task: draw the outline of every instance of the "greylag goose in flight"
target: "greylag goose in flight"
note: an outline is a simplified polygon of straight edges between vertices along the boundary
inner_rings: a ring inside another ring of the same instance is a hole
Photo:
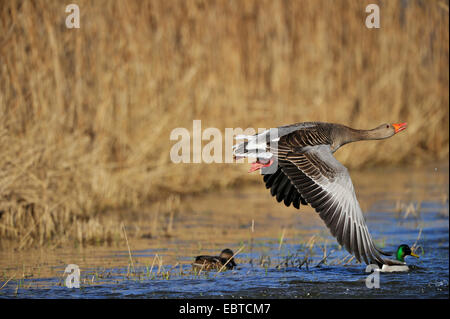
[[[317,212],[338,242],[342,246],[360,262],[364,260],[365,264],[394,265],[400,262],[382,257],[391,255],[382,251],[376,247],[368,230],[362,211],[358,202],[348,170],[333,156],[334,152],[344,145],[356,141],[386,139],[405,129],[408,123],[392,124],[383,124],[372,130],[359,130],[338,124],[315,122],[306,122],[269,129],[259,134],[250,136],[237,136],[236,139],[244,139],[245,141],[234,146],[234,155],[236,159],[247,157],[256,157],[256,162],[252,164],[250,172],[261,169],[266,188],[270,189],[272,195],[279,202],[283,201],[286,206],[292,205],[298,209],[303,205],[311,205]]]

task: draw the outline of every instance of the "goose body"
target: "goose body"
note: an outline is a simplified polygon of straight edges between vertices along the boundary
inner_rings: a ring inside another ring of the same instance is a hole
[[[406,128],[406,123],[396,124],[384,124],[372,130],[357,130],[343,125],[319,122],[308,122],[284,126],[268,130],[260,134],[249,136],[238,136],[245,141],[234,146],[234,158],[256,157],[257,161],[253,163],[250,172],[261,169],[265,185],[278,202],[283,202],[287,206],[293,205],[297,210],[302,205],[311,205],[323,220],[337,241],[341,245],[359,261],[368,264],[403,266],[398,260],[393,260],[382,257],[392,255],[382,251],[376,247],[366,225],[362,211],[358,202],[348,170],[332,154],[347,143],[363,140],[385,139],[390,137]]]

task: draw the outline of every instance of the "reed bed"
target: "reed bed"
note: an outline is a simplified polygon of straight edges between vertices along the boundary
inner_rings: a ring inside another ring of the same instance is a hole
[[[357,128],[372,128],[384,122],[407,121],[410,127],[397,138],[347,147],[337,154],[342,163],[354,168],[385,163],[398,164],[440,160],[448,157],[449,75],[449,24],[448,1],[378,1],[381,11],[381,29],[367,29],[364,24],[366,2],[356,1],[144,1],[77,1],[81,14],[80,29],[66,29],[65,3],[54,1],[10,1],[0,4],[0,244],[11,240],[20,247],[44,244],[56,240],[75,240],[82,243],[111,241],[114,236],[120,236],[122,219],[109,218],[109,211],[125,208],[135,208],[172,196],[226,187],[240,183],[244,167],[232,164],[175,164],[170,161],[170,132],[178,126],[191,130],[193,119],[201,119],[203,128],[214,127],[268,128],[288,123],[317,120],[342,123]]]

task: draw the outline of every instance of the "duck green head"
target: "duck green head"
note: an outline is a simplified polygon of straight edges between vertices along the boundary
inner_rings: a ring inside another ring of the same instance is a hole
[[[403,244],[398,247],[396,255],[397,260],[404,262],[404,258],[409,255],[413,256],[414,257],[419,258],[419,256],[413,252],[409,246],[405,244]]]

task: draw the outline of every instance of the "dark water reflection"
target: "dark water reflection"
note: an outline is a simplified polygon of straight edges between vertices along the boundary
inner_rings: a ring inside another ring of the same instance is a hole
[[[238,265],[237,269],[220,273],[204,272],[199,275],[192,273],[190,264],[192,257],[180,257],[178,265],[164,265],[159,274],[157,264],[151,270],[148,264],[135,264],[135,269],[139,276],[126,276],[131,273],[129,267],[109,267],[83,269],[81,289],[68,289],[64,284],[63,267],[56,267],[56,276],[48,278],[13,280],[7,283],[0,281],[0,298],[220,298],[449,298],[449,233],[448,198],[439,199],[439,193],[448,194],[448,186],[432,188],[428,182],[427,186],[437,194],[432,200],[422,200],[420,211],[407,214],[404,209],[396,212],[391,201],[387,203],[381,190],[366,215],[367,222],[373,236],[384,251],[395,251],[398,245],[404,243],[413,246],[421,229],[421,235],[418,241],[420,260],[408,256],[407,261],[412,269],[406,273],[380,273],[380,287],[371,289],[366,287],[365,265],[348,261],[349,255],[337,245],[335,240],[327,233],[318,239],[312,247],[294,238],[285,238],[281,247],[279,238],[255,237],[252,242],[250,250],[249,244],[237,258]],[[164,255],[169,248],[137,250],[133,251],[133,256],[150,260],[155,254]],[[127,260],[128,255],[127,249],[111,253],[111,257]],[[320,225],[310,225],[309,230],[324,233],[324,227]],[[323,249],[325,244],[329,256],[325,262],[318,266],[324,254]],[[241,246],[239,242],[229,246],[236,252]],[[310,261],[299,267],[307,254]],[[168,277],[161,274],[169,273]]]
[[[255,240],[255,251],[257,245],[264,245],[271,249],[264,254],[271,257],[271,265],[262,266],[258,262],[261,258],[261,252],[240,254],[241,263],[237,269],[217,274],[213,272],[196,275],[190,272],[190,266],[185,264],[174,269],[168,279],[151,277],[157,273],[155,268],[150,275],[147,269],[137,267],[137,272],[144,274],[139,278],[124,279],[127,269],[110,269],[108,277],[99,279],[92,283],[82,284],[82,289],[69,289],[61,285],[61,278],[34,279],[23,283],[26,288],[17,288],[17,283],[6,286],[1,292],[1,297],[42,298],[203,298],[211,297],[224,298],[403,298],[447,298],[449,290],[449,257],[448,216],[438,212],[430,212],[421,216],[423,231],[419,242],[424,251],[419,260],[408,257],[407,261],[413,267],[409,273],[380,273],[380,288],[368,289],[365,284],[367,274],[363,265],[354,263],[347,265],[333,264],[347,254],[336,245],[330,245],[329,249],[334,250],[327,263],[317,267],[323,253],[319,245],[314,246],[315,253],[308,267],[304,265],[299,268],[295,258],[291,258],[286,265],[285,260],[298,253],[299,260],[304,258],[305,246],[286,243],[279,252],[277,244]],[[410,243],[416,241],[417,229],[407,226],[415,220],[399,220],[391,213],[372,213],[368,221],[375,236],[387,236],[394,242]],[[39,285],[38,289],[34,288],[32,281]],[[442,208],[435,204],[436,211]],[[395,246],[384,248],[394,250]],[[88,281],[91,276],[85,275]]]

